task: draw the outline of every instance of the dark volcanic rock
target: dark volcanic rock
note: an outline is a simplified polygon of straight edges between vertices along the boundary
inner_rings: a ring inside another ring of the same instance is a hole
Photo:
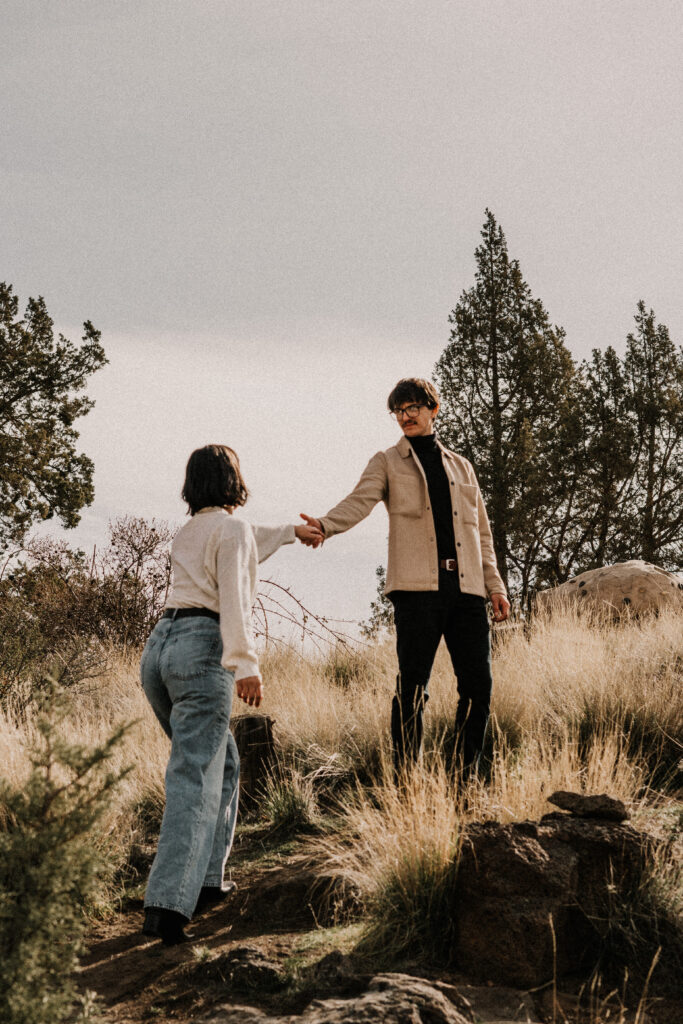
[[[274,991],[282,987],[284,983],[278,964],[270,960],[257,946],[243,946],[232,949],[221,961],[221,967],[233,987],[240,990]]]
[[[556,977],[579,972],[592,962],[605,912],[608,885],[626,889],[639,877],[644,861],[646,840],[631,827],[558,815],[557,819],[540,823],[526,822],[503,826],[495,822],[471,825],[465,832],[453,910],[456,937],[454,952],[458,966],[476,980],[489,980],[522,988],[538,986]]]
[[[581,818],[596,819],[619,822],[627,820],[630,816],[623,802],[605,794],[597,795],[587,795],[566,791],[557,791],[548,797],[548,802]]]
[[[474,1018],[469,1005],[452,986],[432,982],[402,974],[382,974],[372,978],[366,992],[351,998],[335,998],[312,1001],[301,1015],[270,1017],[247,1008],[226,1007],[203,1019],[205,1024],[233,1024],[250,1022],[268,1024],[375,1024],[472,1024]]]

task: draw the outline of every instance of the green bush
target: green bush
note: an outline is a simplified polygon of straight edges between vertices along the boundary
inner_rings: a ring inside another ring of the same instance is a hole
[[[108,770],[109,757],[126,729],[118,729],[103,746],[89,750],[68,743],[63,735],[68,701],[54,683],[46,685],[36,725],[39,737],[31,754],[32,770],[25,784],[17,789],[0,779],[0,1019],[6,1024],[53,1024],[73,1015],[77,996],[73,977],[85,927],[83,908],[94,893],[99,862],[92,839],[92,829],[108,805],[111,791],[121,777]]]

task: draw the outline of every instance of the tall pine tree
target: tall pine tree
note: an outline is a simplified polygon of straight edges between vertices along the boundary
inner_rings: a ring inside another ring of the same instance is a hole
[[[665,325],[657,324],[653,310],[647,311],[644,302],[639,301],[635,318],[635,332],[628,335],[624,367],[628,397],[627,404],[634,431],[634,463],[635,485],[631,490],[628,512],[628,527],[631,537],[632,557],[641,557],[664,568],[678,569],[683,563],[683,348],[675,346]]]
[[[582,571],[633,557],[633,547],[629,529],[627,510],[631,503],[635,485],[636,450],[634,425],[629,410],[627,383],[623,364],[613,347],[609,346],[604,351],[594,350],[590,362],[584,361],[581,367],[581,406],[585,436],[585,453],[580,495],[577,505],[577,560]]]
[[[517,261],[509,258],[505,236],[489,209],[481,232],[482,242],[476,251],[475,285],[463,293],[449,318],[452,327],[450,340],[435,368],[435,378],[443,400],[438,430],[445,442],[464,454],[476,468],[489,513],[495,549],[502,577],[525,601],[534,587],[555,581],[564,574],[557,552],[557,510],[565,504],[581,460],[570,453],[581,444],[575,416],[576,366],[564,342],[564,330],[552,325],[540,300],[533,298]],[[577,467],[569,477],[557,471],[560,463]]]

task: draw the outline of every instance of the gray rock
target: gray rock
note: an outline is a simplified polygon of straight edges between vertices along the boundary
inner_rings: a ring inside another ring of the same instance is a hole
[[[581,818],[606,820],[618,822],[628,820],[630,815],[622,801],[604,794],[596,795],[585,795],[568,791],[557,791],[548,797],[548,802]]]
[[[277,1018],[269,1017],[262,1011],[253,1007],[235,1005],[227,1006],[212,1010],[209,1015],[198,1019],[197,1024],[201,1019],[201,1024],[268,1024],[276,1022]]]
[[[683,575],[669,572],[642,560],[635,559],[584,572],[559,586],[539,592],[536,597],[537,607],[541,610],[553,611],[567,605],[586,606],[603,609],[618,617],[624,614],[637,615],[649,612],[657,612],[669,607],[683,611]]]
[[[334,950],[326,955],[319,961],[308,968],[308,981],[313,991],[330,991],[336,989],[344,989],[347,993],[352,990],[360,992],[366,989],[371,980],[372,974],[359,972],[359,957],[344,955],[340,950]]]

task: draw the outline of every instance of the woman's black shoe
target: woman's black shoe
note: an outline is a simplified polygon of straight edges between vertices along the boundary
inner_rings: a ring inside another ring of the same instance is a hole
[[[224,900],[236,890],[236,883],[232,881],[228,881],[222,886],[203,886],[200,891],[195,911],[196,914]]]
[[[190,937],[184,931],[184,927],[188,922],[188,918],[181,914],[172,910],[164,908],[148,907],[145,911],[145,917],[142,931],[144,935],[160,938],[164,945],[171,946],[186,942]]]

